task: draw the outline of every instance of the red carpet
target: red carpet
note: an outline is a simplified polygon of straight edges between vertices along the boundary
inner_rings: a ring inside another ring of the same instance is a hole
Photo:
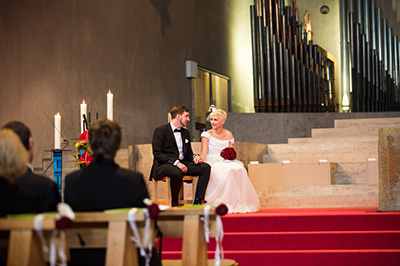
[[[332,209],[263,209],[256,213],[246,214],[230,214],[223,217],[224,234],[223,245],[225,258],[235,260],[241,265],[400,265],[400,212],[378,212],[377,208],[346,208],[340,209],[334,208]],[[182,239],[163,239],[163,259],[181,259]],[[215,241],[213,238],[208,245],[209,258],[214,258]]]

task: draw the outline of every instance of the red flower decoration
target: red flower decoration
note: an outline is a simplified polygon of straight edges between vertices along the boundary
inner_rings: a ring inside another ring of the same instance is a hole
[[[56,228],[60,230],[60,229],[64,229],[70,227],[72,224],[73,223],[71,219],[65,216],[62,216],[62,217],[56,220]]]
[[[159,206],[157,204],[153,203],[149,205],[148,208],[149,215],[152,220],[156,220],[157,219],[160,212]]]
[[[216,213],[217,214],[221,216],[225,215],[228,211],[228,207],[224,204],[220,204],[216,209],[215,211]]]
[[[220,156],[221,154],[221,157],[227,160],[233,160],[235,159],[237,155],[235,150],[234,149],[234,148],[229,147],[222,149]]]
[[[85,141],[87,142],[89,139],[88,134],[88,130],[84,131],[81,135],[78,140],[78,142]]]
[[[88,152],[85,152],[80,156],[79,161],[80,162],[84,162],[88,165],[92,162],[93,158],[92,157]]]

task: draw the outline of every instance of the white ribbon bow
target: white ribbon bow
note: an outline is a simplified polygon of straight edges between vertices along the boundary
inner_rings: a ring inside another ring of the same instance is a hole
[[[133,234],[134,235],[129,238],[137,245],[138,245],[140,251],[140,255],[145,258],[146,264],[146,266],[149,266],[152,254],[152,243],[151,239],[152,239],[151,233],[152,231],[150,230],[151,220],[147,209],[143,209],[143,213],[145,214],[145,233],[143,241],[143,245],[142,243],[136,223],[135,216],[137,212],[138,208],[132,208],[128,213],[128,220],[133,233]],[[145,248],[147,248],[149,252],[146,252]]]
[[[65,235],[64,231],[58,231],[57,229],[53,230],[50,240],[50,250],[47,245],[43,232],[43,226],[42,226],[45,215],[43,214],[38,214],[34,219],[34,225],[35,231],[36,231],[41,243],[43,252],[49,257],[49,262],[50,266],[55,266],[56,264],[56,253],[57,255],[56,249],[56,245],[55,241],[58,233],[60,234],[61,242],[60,240],[60,245],[58,251],[59,256],[61,260],[60,262],[62,266],[66,266],[67,264],[67,258],[65,252]]]
[[[223,237],[223,228],[222,221],[220,216],[216,214],[216,238],[215,236],[216,241],[215,262],[215,266],[220,266],[224,258],[222,243]],[[204,225],[205,237],[206,242],[209,243],[210,232],[209,225],[209,216],[211,207],[210,205],[206,205],[204,209],[204,218],[201,218],[202,221],[204,221]]]

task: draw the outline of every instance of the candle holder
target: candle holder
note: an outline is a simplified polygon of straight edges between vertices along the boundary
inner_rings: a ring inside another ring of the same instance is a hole
[[[62,187],[62,150],[58,149],[54,149],[52,150],[53,154],[53,158],[54,174],[54,180],[56,183],[59,190],[60,195],[61,195]]]

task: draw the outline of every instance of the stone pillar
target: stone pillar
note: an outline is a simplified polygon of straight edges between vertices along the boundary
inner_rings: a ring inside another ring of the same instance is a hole
[[[378,151],[379,173],[379,211],[396,211],[400,210],[400,128],[382,128],[379,130]]]

